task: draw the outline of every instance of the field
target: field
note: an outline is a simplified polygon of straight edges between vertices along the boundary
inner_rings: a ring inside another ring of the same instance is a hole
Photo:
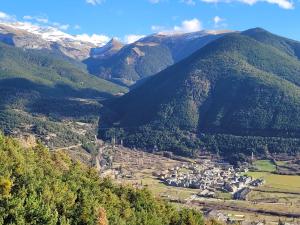
[[[274,174],[266,172],[248,172],[247,174],[255,178],[261,178],[265,179],[266,183],[261,189],[264,190],[276,191],[287,192],[295,192],[300,194],[300,176],[282,175]]]
[[[173,167],[181,165],[183,162],[148,153],[141,152],[136,150],[128,149],[121,147],[117,147],[114,151],[114,160],[113,167],[118,168],[122,167],[123,176],[115,177],[115,182],[123,184],[129,184],[140,188],[145,187],[152,191],[155,195],[163,198],[175,204],[179,207],[185,206],[198,208],[204,212],[206,216],[220,213],[228,217],[243,216],[244,224],[250,224],[249,221],[261,221],[266,220],[268,224],[277,224],[279,219],[294,224],[300,223],[300,176],[291,176],[274,174],[266,171],[273,171],[274,167],[276,168],[271,161],[261,160],[255,163],[256,170],[260,169],[261,171],[250,172],[246,173],[254,178],[265,178],[266,184],[251,191],[247,201],[239,201],[231,199],[231,194],[221,192],[217,194],[217,198],[197,198],[193,197],[199,192],[195,189],[182,188],[167,186],[161,182],[156,178],[155,173],[160,172]]]
[[[272,162],[269,160],[258,160],[254,162],[253,165],[254,166],[256,170],[260,171],[269,172],[275,172],[276,170],[276,165]]]
[[[116,182],[124,184],[129,184],[134,185],[138,187],[146,187],[150,190],[157,196],[169,199],[182,201],[194,194],[198,191],[186,188],[176,188],[167,186],[160,182],[153,174],[153,173],[165,170],[182,164],[182,162],[174,160],[160,156],[134,150],[122,148],[117,148],[114,152],[114,162],[113,167],[117,168],[121,167],[124,175],[123,177],[119,177]]]

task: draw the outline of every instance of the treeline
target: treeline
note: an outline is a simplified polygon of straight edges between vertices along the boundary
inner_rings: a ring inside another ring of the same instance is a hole
[[[155,129],[146,125],[136,129],[129,130],[120,128],[102,129],[100,128],[99,132],[101,137],[106,140],[110,140],[113,136],[119,140],[123,140],[123,144],[129,147],[135,147],[152,151],[159,150],[170,151],[180,155],[194,157],[202,151],[209,151],[213,153],[225,156],[230,160],[247,161],[253,152],[255,155],[264,156],[271,154],[283,153],[290,154],[300,154],[300,138],[294,138],[271,137],[251,136],[242,136],[226,134],[208,134],[202,133],[198,134],[192,133],[178,129]]]
[[[140,127],[134,129],[112,128],[108,129],[99,127],[99,136],[103,139],[107,141],[111,140],[114,136],[116,138],[117,142],[122,140],[124,145],[128,147],[135,148],[140,148],[144,150],[151,151],[159,150],[170,151],[176,154],[184,156],[193,156],[193,153],[196,153],[196,150],[201,148],[205,145],[198,138],[194,136],[189,132],[174,128],[173,130],[163,129],[155,129],[150,126],[147,125]]]
[[[125,186],[119,186],[115,185],[106,179],[100,179],[96,171],[78,162],[73,162],[66,154],[61,152],[51,153],[44,147],[40,145],[32,149],[25,149],[20,146],[16,140],[0,135],[0,224],[54,224],[65,225],[70,224],[91,225],[96,224],[125,225],[162,225],[166,224],[171,225],[199,225],[204,224],[203,219],[200,213],[191,209],[178,209],[168,204],[161,200],[154,198],[150,192],[144,189],[138,190]]]
[[[137,88],[132,90],[124,96],[103,103],[107,110],[101,110],[100,129],[118,127],[124,130],[123,141],[126,145],[150,149],[157,145],[158,149],[170,151],[184,155],[193,155],[202,149],[211,151],[231,157],[240,153],[248,157],[253,152],[257,154],[263,154],[267,152],[274,152],[288,153],[299,152],[300,126],[300,98],[299,85],[300,63],[296,58],[278,50],[271,42],[267,44],[251,38],[252,34],[229,34],[207,45],[188,58],[154,76]],[[288,40],[273,36],[280,44]],[[105,132],[100,132],[104,138],[109,135]],[[268,38],[269,34],[263,34]]]

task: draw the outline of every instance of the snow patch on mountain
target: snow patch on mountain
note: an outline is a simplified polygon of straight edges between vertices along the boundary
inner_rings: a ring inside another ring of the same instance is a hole
[[[0,22],[0,24],[11,27],[11,28],[23,30],[28,32],[39,36],[45,40],[48,41],[56,42],[60,41],[61,42],[65,41],[74,42],[80,42],[87,43],[91,44],[95,46],[102,46],[106,44],[110,39],[110,38],[104,35],[98,35],[94,34],[90,36],[86,34],[76,35],[71,35],[64,32],[54,27],[43,27],[27,22]]]

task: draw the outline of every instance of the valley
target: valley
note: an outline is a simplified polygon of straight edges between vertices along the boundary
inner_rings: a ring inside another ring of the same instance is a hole
[[[118,38],[84,34],[68,34],[55,27],[47,27],[15,20],[4,21],[0,10],[0,224],[99,225],[217,225],[229,224],[256,225],[300,225],[300,42],[274,34],[261,28],[236,31],[227,29],[207,30],[198,29],[190,32],[159,32],[145,36],[141,35],[132,41],[125,42]],[[100,1],[91,2],[89,4],[100,5]]]
[[[207,218],[212,217],[217,218],[221,221],[226,222],[235,222],[240,221],[244,224],[251,224],[255,221],[256,223],[265,222],[268,224],[277,224],[279,219],[288,223],[295,224],[300,223],[300,176],[282,175],[271,173],[277,171],[266,171],[266,161],[262,160],[258,160],[253,163],[253,168],[249,165],[250,171],[245,173],[241,171],[241,175],[246,174],[254,179],[263,179],[264,183],[260,186],[250,188],[250,192],[247,196],[246,200],[233,200],[233,194],[225,191],[217,191],[214,196],[206,196],[201,195],[202,190],[196,187],[191,188],[177,187],[173,185],[168,185],[163,182],[160,177],[163,172],[170,170],[174,171],[174,168],[183,168],[186,173],[186,168],[190,165],[194,167],[199,167],[208,166],[213,164],[224,167],[226,164],[220,162],[220,159],[205,155],[198,159],[193,159],[181,157],[170,158],[170,155],[162,152],[152,153],[148,153],[134,149],[130,149],[117,145],[115,146],[106,144],[102,153],[111,156],[109,162],[103,161],[101,172],[102,176],[106,176],[110,177],[118,184],[128,184],[140,189],[145,187],[150,190],[157,196],[166,200],[179,207],[184,206],[196,208],[204,212]],[[268,170],[271,165],[267,165]]]

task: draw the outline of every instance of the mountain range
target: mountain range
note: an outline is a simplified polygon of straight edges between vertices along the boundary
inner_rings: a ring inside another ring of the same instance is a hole
[[[131,44],[125,44],[116,38],[112,38],[109,42],[104,45],[102,41],[100,42],[84,39],[81,34],[76,36],[65,33],[54,27],[43,27],[21,22],[0,22],[0,41],[9,45],[29,50],[38,50],[50,52],[65,58],[83,62],[91,74],[124,86],[129,86],[142,81],[146,78],[159,72],[171,65],[178,62],[212,41],[232,31],[223,30],[217,31],[202,31],[190,33],[159,33],[147,36]]]
[[[47,42],[26,33],[21,34],[25,36],[8,36],[14,39],[3,38],[0,44],[0,125],[1,131],[7,134],[18,136],[30,133],[38,137],[46,143],[50,140],[54,147],[77,144],[87,138],[94,138],[95,132],[89,135],[85,133],[81,134],[70,123],[82,122],[93,123],[97,126],[99,111],[98,99],[109,98],[127,92],[127,89],[92,75],[88,73],[83,63],[60,52],[55,50],[40,47]]]
[[[41,50],[44,49],[63,54],[74,59],[81,60],[88,58],[90,56],[90,52],[92,48],[96,48],[98,43],[85,41],[78,37],[70,35],[52,27],[44,28],[30,24],[18,22],[12,23],[6,23],[0,22],[0,41],[4,42],[7,44],[26,49],[37,49]]]
[[[250,153],[263,154],[270,152],[300,152],[300,42],[279,36],[260,28],[251,29],[243,32],[221,31],[205,31],[183,34],[166,34],[160,33],[147,36],[131,44],[124,44],[114,38],[103,46],[80,40],[75,36],[44,29],[25,29],[24,25],[0,23],[0,76],[1,98],[0,127],[6,133],[21,132],[25,130],[43,137],[64,137],[55,143],[64,144],[77,143],[87,137],[94,138],[93,132],[79,134],[75,127],[65,121],[84,122],[93,126],[97,125],[99,119],[99,134],[104,140],[115,136],[127,146],[149,149],[158,148],[186,155],[198,154],[196,150],[211,151],[229,156],[240,154],[250,155]]]
[[[96,54],[92,54],[90,58],[84,60],[90,73],[105,79],[124,85],[129,86],[135,83],[159,72],[187,57],[210,42],[232,31],[201,31],[199,32],[189,33],[167,34],[159,33],[148,36],[139,40],[134,43],[123,46],[119,41],[115,40],[110,41],[107,45],[97,49],[94,53],[101,52],[102,56],[100,57]],[[115,49],[112,52],[111,49]]]
[[[105,102],[105,107],[102,111],[102,123],[100,127],[100,135],[104,138],[109,138],[112,134],[123,140],[126,145],[154,149],[155,145],[160,149],[166,149],[182,154],[196,154],[192,149],[208,149],[228,156],[243,153],[249,155],[253,152],[261,154],[268,152],[300,152],[300,79],[299,42],[275,35],[260,28],[255,28],[243,32],[227,34],[209,43],[188,57],[162,71],[122,97]],[[108,133],[107,128],[111,128]]]

